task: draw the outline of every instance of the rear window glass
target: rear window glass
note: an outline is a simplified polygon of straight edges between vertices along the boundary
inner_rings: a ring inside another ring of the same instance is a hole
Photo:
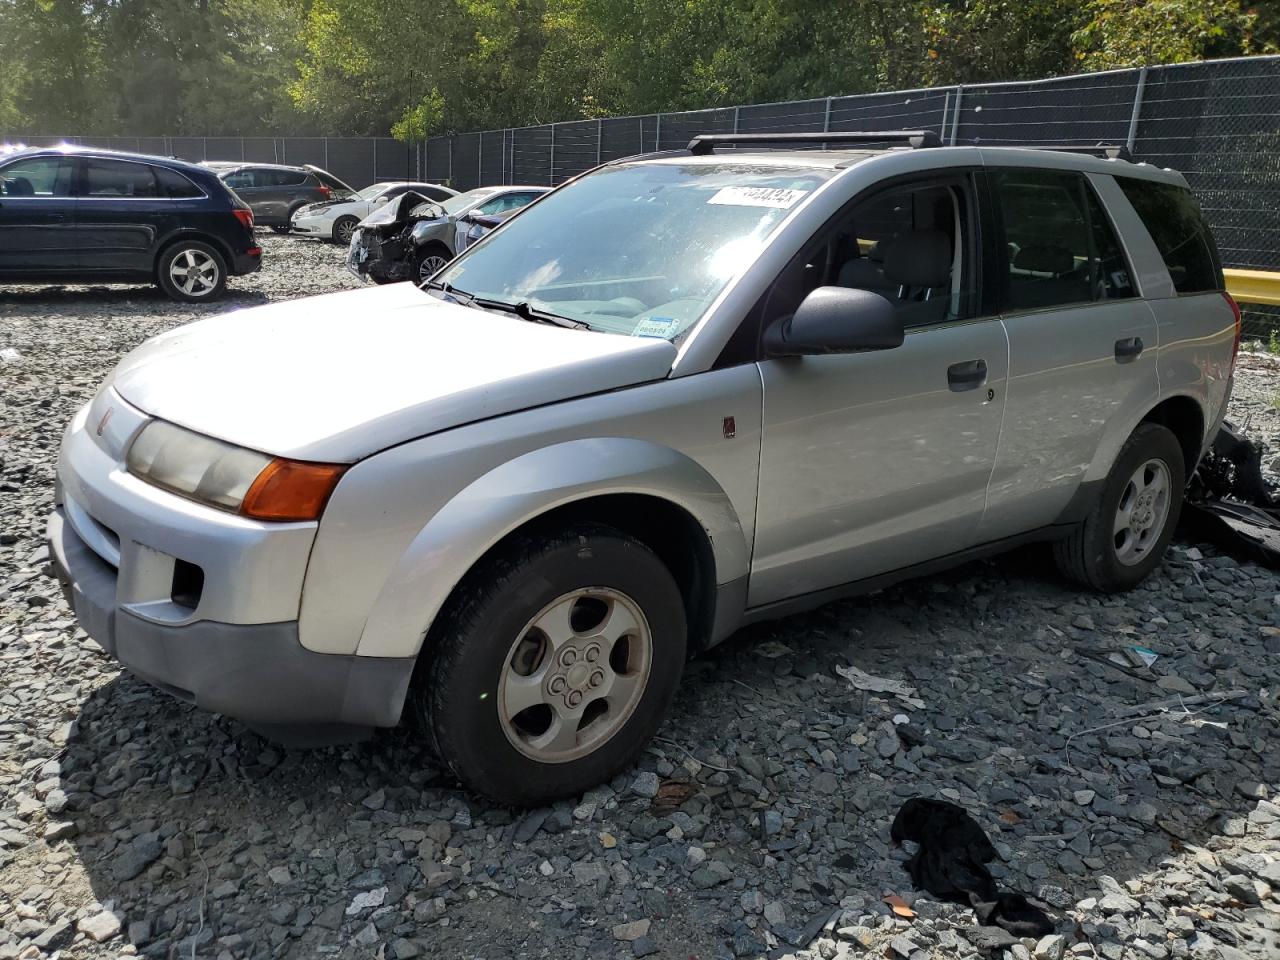
[[[1184,294],[1223,289],[1216,247],[1198,204],[1188,189],[1172,185],[1126,177],[1116,177],[1117,181],[1150,233],[1165,263],[1177,292]]]

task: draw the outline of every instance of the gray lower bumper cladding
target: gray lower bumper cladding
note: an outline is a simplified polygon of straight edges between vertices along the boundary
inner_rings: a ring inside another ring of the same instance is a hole
[[[148,621],[116,606],[116,571],[88,548],[65,521],[59,509],[49,518],[48,535],[54,569],[84,630],[130,672],[165,691],[196,706],[237,719],[266,736],[286,744],[303,746],[357,740],[375,728],[396,726],[414,667],[413,658],[379,658],[317,653],[300,646],[297,622],[243,625],[201,621],[175,627]]]

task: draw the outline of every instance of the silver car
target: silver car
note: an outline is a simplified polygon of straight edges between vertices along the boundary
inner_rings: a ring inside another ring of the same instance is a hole
[[[424,289],[405,283],[244,310],[174,329],[130,353],[65,431],[49,531],[53,556],[84,629],[133,673],[198,706],[228,714],[288,743],[355,737],[408,718],[466,785],[497,800],[526,804],[580,792],[630,764],[662,721],[688,657],[749,624],[913,577],[1021,542],[1049,541],[1065,575],[1096,591],[1132,588],[1159,565],[1177,520],[1186,481],[1218,426],[1231,386],[1240,315],[1225,292],[1214,242],[1181,175],[1121,160],[1034,149],[942,147],[929,135],[903,133],[889,149],[847,133],[817,136],[840,149],[755,151],[745,137],[721,153],[718,138],[698,138],[687,152],[610,163],[544,197],[442,270]]]

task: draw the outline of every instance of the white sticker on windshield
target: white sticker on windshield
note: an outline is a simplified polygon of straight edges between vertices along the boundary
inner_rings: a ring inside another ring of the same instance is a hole
[[[632,332],[633,336],[667,339],[675,333],[678,323],[677,319],[662,317],[652,317],[640,320]]]
[[[805,196],[809,191],[796,189],[782,188],[730,186],[721,189],[706,202],[713,204],[764,207],[783,209],[790,208]]]

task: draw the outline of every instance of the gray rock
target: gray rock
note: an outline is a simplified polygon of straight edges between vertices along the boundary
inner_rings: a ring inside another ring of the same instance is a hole
[[[122,927],[120,920],[112,912],[103,911],[80,920],[77,925],[77,929],[98,943],[104,942],[118,935]]]
[[[124,847],[116,856],[113,863],[113,873],[117,882],[133,879],[161,856],[163,848],[158,838],[153,835],[148,835],[136,839]]]
[[[634,779],[631,789],[636,795],[647,798],[656,797],[660,786],[660,779],[656,773],[648,771],[642,771]]]

